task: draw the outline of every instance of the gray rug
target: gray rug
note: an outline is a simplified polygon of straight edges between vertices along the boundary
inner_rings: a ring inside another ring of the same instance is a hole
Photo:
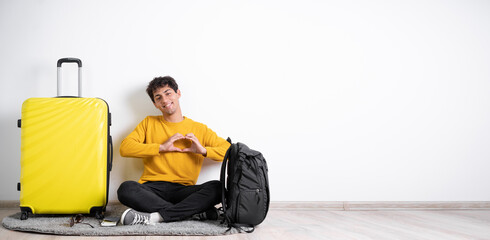
[[[88,225],[79,223],[70,228],[70,219],[73,215],[34,215],[30,214],[27,220],[20,220],[20,212],[3,219],[2,223],[4,227],[11,230],[60,235],[95,236],[137,235],[203,235],[207,236],[233,234],[239,232],[232,228],[229,232],[227,227],[218,221],[200,221],[190,220],[168,223],[161,223],[154,225],[146,225],[124,226],[119,224],[113,227],[103,227],[99,225],[101,221],[93,217],[85,216],[83,222],[91,224],[94,228]],[[121,205],[107,206],[106,217],[119,217],[126,208]]]

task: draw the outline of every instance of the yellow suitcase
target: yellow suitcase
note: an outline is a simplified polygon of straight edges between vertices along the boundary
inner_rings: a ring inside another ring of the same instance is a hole
[[[60,75],[61,65],[66,62],[77,62],[79,67],[79,97],[29,98],[22,104],[22,116],[18,123],[21,130],[21,173],[18,188],[20,195],[21,220],[27,219],[29,213],[36,214],[94,214],[98,218],[102,218],[107,204],[110,172],[112,165],[112,140],[110,134],[111,117],[107,103],[103,100],[98,98],[81,98],[81,60],[72,58],[66,58],[58,60],[58,95],[60,95]]]

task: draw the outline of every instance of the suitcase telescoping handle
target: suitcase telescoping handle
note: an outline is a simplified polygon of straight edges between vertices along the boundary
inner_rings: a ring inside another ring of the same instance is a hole
[[[57,65],[57,96],[61,96],[61,89],[62,85],[61,74],[61,67],[63,63],[77,63],[78,65],[78,97],[81,97],[82,93],[82,84],[81,79],[82,75],[81,71],[82,67],[82,63],[80,59],[76,58],[62,58],[58,60]]]

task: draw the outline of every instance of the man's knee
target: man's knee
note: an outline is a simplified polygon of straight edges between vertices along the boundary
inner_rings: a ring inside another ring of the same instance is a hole
[[[131,196],[134,191],[138,188],[140,184],[138,182],[132,181],[124,181],[119,187],[117,191],[118,198],[120,202],[124,202],[127,198]]]
[[[207,188],[209,188],[214,194],[214,198],[215,202],[220,202],[221,200],[222,187],[221,182],[217,180],[215,180],[207,182]]]
[[[218,189],[222,190],[221,189],[221,182],[217,180],[210,181],[211,185],[212,183],[213,188]]]

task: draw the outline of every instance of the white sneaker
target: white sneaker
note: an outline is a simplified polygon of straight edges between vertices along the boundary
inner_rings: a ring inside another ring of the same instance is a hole
[[[124,225],[135,225],[139,224],[144,225],[150,225],[150,213],[147,213],[139,212],[133,209],[129,208],[122,214],[120,222]]]

